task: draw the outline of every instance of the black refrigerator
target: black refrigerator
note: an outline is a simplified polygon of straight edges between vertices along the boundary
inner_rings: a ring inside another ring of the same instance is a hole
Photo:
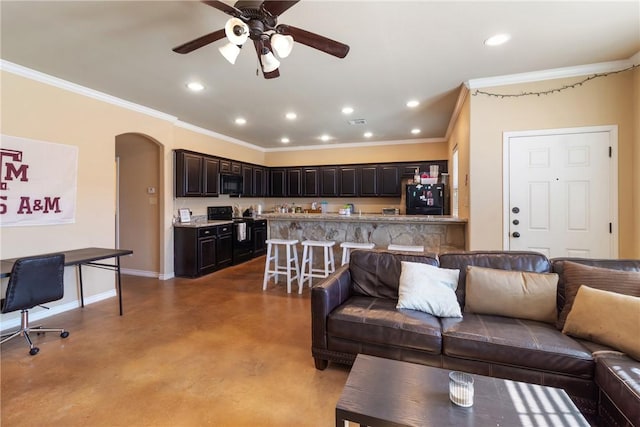
[[[406,215],[445,215],[445,184],[441,183],[436,184],[418,184],[406,186]]]

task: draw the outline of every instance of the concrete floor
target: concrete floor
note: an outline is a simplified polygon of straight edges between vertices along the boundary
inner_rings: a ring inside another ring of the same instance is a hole
[[[310,348],[310,295],[308,287],[302,295],[288,294],[282,283],[263,292],[261,288],[264,257],[197,279],[175,279],[164,281],[123,275],[124,316],[118,316],[117,298],[113,298],[42,320],[41,325],[67,327],[71,335],[64,340],[54,333],[34,337],[41,353],[31,357],[23,337],[1,345],[1,426],[272,426],[332,426],[335,422],[335,406],[348,375],[348,367],[334,364],[324,371],[315,370]]]

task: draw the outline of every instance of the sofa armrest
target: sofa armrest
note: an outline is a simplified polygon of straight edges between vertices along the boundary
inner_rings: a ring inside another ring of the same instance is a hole
[[[336,271],[323,281],[314,286],[311,290],[312,342],[312,347],[323,349],[327,349],[327,319],[329,314],[337,307],[346,301],[351,296],[351,274],[349,269],[349,265],[344,265],[336,270]]]

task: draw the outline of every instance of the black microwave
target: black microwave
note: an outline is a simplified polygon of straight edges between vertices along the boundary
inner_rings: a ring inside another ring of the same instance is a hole
[[[220,174],[220,194],[237,195],[241,195],[243,191],[243,177],[239,175],[225,174]]]

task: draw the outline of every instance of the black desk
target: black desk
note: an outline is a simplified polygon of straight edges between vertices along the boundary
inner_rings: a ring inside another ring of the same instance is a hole
[[[82,278],[82,271],[81,267],[84,265],[112,270],[117,272],[117,290],[119,301],[119,311],[121,316],[123,314],[122,303],[121,281],[120,262],[120,257],[132,254],[133,250],[123,249],[89,248],[57,252],[65,255],[65,266],[77,266],[79,278],[81,306],[84,307],[83,285]],[[1,278],[10,276],[13,264],[19,258],[11,258],[13,259],[1,260]],[[102,260],[109,259],[115,257],[115,264],[110,264],[95,262]]]

